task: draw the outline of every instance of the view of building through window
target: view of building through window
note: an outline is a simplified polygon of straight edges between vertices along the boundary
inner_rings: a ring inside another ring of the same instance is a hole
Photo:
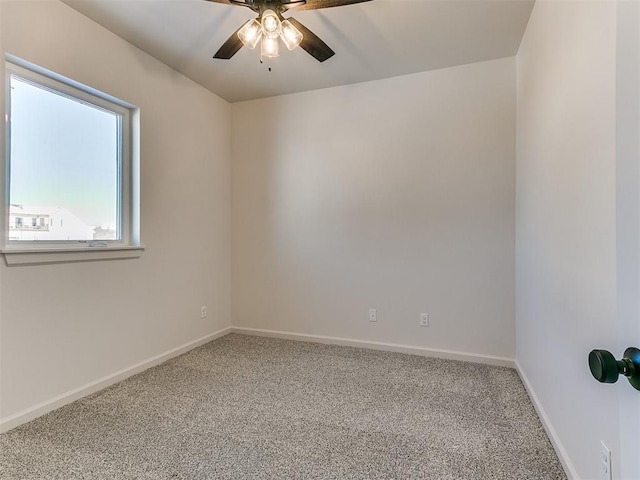
[[[121,123],[119,114],[52,90],[12,74],[11,79],[10,173],[9,185],[10,203],[8,225],[8,239],[21,241],[96,240],[119,240],[120,157]]]

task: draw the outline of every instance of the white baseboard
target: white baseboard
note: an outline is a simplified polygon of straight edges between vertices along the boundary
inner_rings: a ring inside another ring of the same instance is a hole
[[[545,430],[551,442],[565,472],[569,480],[580,480],[576,470],[572,463],[553,426],[525,373],[518,361],[516,359],[515,367],[530,397]]]
[[[231,333],[231,327],[223,329],[168,351],[132,366],[121,370],[55,397],[32,407],[0,420],[0,434],[7,431],[88,395],[96,392],[143,371],[153,367],[211,341]]]
[[[267,330],[239,327],[231,327],[232,333],[285,339],[324,344],[347,346],[392,352],[405,353],[415,355],[485,364],[497,366],[515,368],[515,363],[513,359],[502,357],[477,354],[447,350],[431,349],[422,347],[388,343],[358,340],[333,337]]]

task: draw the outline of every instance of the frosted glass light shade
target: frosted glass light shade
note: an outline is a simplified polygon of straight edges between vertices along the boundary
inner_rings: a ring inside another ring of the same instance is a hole
[[[282,22],[282,32],[281,37],[286,46],[289,50],[293,50],[302,42],[303,36],[301,32],[291,23],[287,20]]]
[[[267,57],[272,58],[279,56],[279,44],[278,37],[273,38],[263,37],[261,48],[261,53],[263,57]]]
[[[265,10],[262,15],[262,32],[264,37],[271,39],[278,38],[282,32],[282,28],[281,21],[273,10]]]
[[[261,37],[262,33],[262,26],[257,20],[253,19],[248,21],[238,32],[238,36],[244,45],[254,50]]]

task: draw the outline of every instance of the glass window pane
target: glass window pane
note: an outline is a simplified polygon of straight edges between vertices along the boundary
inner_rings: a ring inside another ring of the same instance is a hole
[[[121,120],[119,114],[55,92],[12,75],[11,80],[10,201],[9,240],[120,240],[119,219],[120,130]]]

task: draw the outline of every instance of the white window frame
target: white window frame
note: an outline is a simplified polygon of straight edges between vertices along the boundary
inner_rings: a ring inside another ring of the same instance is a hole
[[[2,208],[2,249],[7,265],[62,262],[137,257],[143,248],[140,242],[139,217],[139,108],[87,86],[14,57],[5,61],[5,100],[6,104],[5,161],[3,170],[5,194],[1,196]],[[17,77],[36,86],[118,115],[119,121],[119,142],[121,146],[118,153],[118,194],[117,209],[118,213],[117,240],[9,240],[10,179],[11,157],[11,77]]]

